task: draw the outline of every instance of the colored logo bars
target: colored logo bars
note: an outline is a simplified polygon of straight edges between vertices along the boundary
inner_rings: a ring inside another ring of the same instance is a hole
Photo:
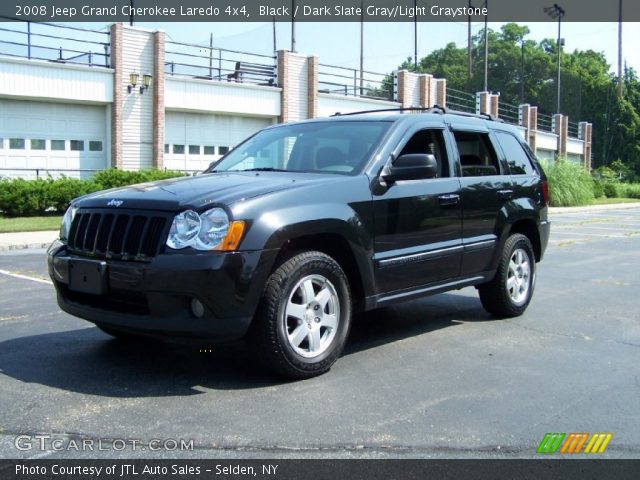
[[[569,454],[587,453],[594,454],[603,454],[612,437],[612,433],[595,433],[590,436],[590,433],[546,433],[537,449],[537,453],[544,454],[552,454],[556,453]]]

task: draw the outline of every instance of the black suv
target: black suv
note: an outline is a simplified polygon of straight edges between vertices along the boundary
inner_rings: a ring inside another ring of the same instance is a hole
[[[500,318],[521,315],[530,303],[535,284],[536,263],[541,260],[550,236],[547,209],[549,194],[544,174],[518,129],[488,118],[434,110],[417,114],[383,112],[343,115],[269,127],[254,134],[200,175],[98,192],[73,201],[63,219],[60,237],[48,251],[49,270],[62,310],[95,323],[101,329],[116,337],[144,336],[225,340],[245,336],[258,347],[262,361],[286,377],[305,378],[326,372],[338,358],[345,344],[354,312],[365,311],[423,296],[473,285],[478,289],[483,307]]]

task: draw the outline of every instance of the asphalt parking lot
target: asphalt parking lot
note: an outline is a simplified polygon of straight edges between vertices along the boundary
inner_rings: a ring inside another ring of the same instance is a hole
[[[0,253],[0,458],[113,457],[370,457],[531,457],[545,432],[611,432],[613,436],[604,457],[639,458],[640,450],[640,218],[640,207],[613,211],[553,215],[552,238],[544,261],[539,266],[535,297],[524,317],[497,321],[484,312],[473,288],[432,297],[362,315],[355,324],[345,354],[327,375],[301,382],[284,382],[265,373],[240,344],[223,347],[182,346],[148,343],[123,345],[80,320],[59,311],[46,275],[43,250]],[[48,438],[42,450],[36,441],[25,451],[15,448],[16,436],[44,435],[68,445],[70,439],[104,440],[103,451],[56,449]],[[193,442],[193,451],[142,449],[151,440],[182,439]],[[114,439],[128,442],[125,451],[113,450]],[[131,440],[140,441],[142,448],[131,451]]]

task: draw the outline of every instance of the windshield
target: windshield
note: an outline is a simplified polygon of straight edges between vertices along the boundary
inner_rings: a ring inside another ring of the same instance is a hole
[[[373,151],[391,124],[387,122],[347,121],[321,122],[285,125],[261,131],[240,145],[207,170],[211,172],[261,170],[353,174],[359,173],[364,167]]]

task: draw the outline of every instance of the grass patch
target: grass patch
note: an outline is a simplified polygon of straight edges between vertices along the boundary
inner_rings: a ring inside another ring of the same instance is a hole
[[[629,203],[640,203],[640,199],[630,198],[610,198],[603,197],[595,199],[592,203],[594,205],[606,205],[610,204]]]
[[[60,227],[62,216],[58,215],[50,215],[48,216],[20,217],[10,218],[0,216],[0,233],[23,232],[54,230],[58,230]]]

